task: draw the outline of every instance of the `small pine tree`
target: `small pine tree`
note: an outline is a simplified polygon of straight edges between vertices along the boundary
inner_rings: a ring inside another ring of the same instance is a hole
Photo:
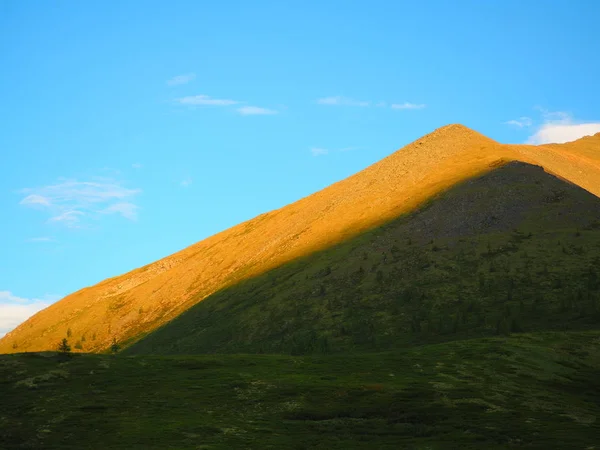
[[[458,312],[457,314],[455,314],[452,325],[452,333],[456,334],[457,333],[459,329],[459,325],[461,320],[460,315]]]
[[[485,291],[486,283],[485,275],[481,272],[479,274],[479,290],[480,292],[484,292]]]
[[[523,331],[522,328],[520,321],[517,317],[512,317],[511,320],[509,330],[512,332],[521,332]]]
[[[117,342],[115,338],[113,338],[113,341],[111,345],[110,349],[112,353],[116,353],[119,352],[120,348],[120,346]]]
[[[70,328],[68,328],[67,333],[67,337],[71,338],[70,337],[72,336],[72,332]]]
[[[59,352],[64,353],[69,353],[71,352],[71,348],[66,338],[62,338],[64,339],[59,343],[58,350]]]
[[[505,335],[509,334],[509,323],[508,323],[506,318],[502,317],[497,318],[496,327],[496,334],[499,335]]]

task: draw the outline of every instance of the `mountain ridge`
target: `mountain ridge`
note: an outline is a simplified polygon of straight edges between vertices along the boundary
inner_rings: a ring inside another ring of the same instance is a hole
[[[493,335],[504,331],[541,331],[568,329],[586,329],[599,321],[600,285],[589,276],[600,278],[598,263],[600,252],[600,199],[574,184],[567,183],[528,163],[512,161],[480,176],[465,181],[439,194],[416,210],[334,246],[283,265],[264,274],[218,291],[125,350],[126,354],[289,353],[380,351],[417,344]]]
[[[501,144],[460,124],[452,124],[434,130],[360,172],[286,206],[263,214],[221,232],[155,262],[75,292],[32,317],[0,340],[0,353],[53,349],[56,341],[68,334],[76,336],[85,351],[105,351],[114,338],[120,341],[137,340],[213,293],[238,282],[258,275],[287,262],[343,241],[410,211],[437,194],[464,180],[478,176],[510,161],[521,161],[536,165],[599,196],[600,190],[600,134],[569,143],[535,146]]]

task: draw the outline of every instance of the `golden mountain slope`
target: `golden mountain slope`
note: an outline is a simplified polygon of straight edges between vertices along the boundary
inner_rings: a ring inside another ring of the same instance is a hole
[[[262,273],[294,258],[328,246],[408,212],[434,195],[465,179],[481,174],[504,162],[518,160],[542,166],[549,172],[582,187],[600,197],[600,134],[570,143],[539,146],[517,145],[503,145],[461,125],[447,125],[425,136],[360,172],[325,189],[282,208],[262,215],[217,234],[159,261],[76,292],[37,314],[0,340],[0,353],[54,349],[59,341],[69,333],[71,342],[82,341],[83,351],[101,351],[107,348],[115,337],[119,341],[134,340],[153,330],[212,293],[242,279]]]

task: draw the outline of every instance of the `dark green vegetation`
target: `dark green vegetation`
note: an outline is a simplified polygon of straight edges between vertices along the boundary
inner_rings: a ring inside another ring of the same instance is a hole
[[[584,190],[545,173],[541,168],[521,163],[510,163],[486,175],[460,185],[432,200],[418,211],[342,244],[281,267],[254,279],[241,282],[202,301],[176,319],[126,350],[127,354],[266,353],[311,354],[357,351],[376,351],[413,345],[519,332],[547,330],[580,330],[597,328],[600,321],[600,199]]]
[[[415,212],[348,241],[220,291],[137,343],[114,342],[110,350],[118,355],[44,354],[0,355],[0,448],[143,449],[317,448],[324,449],[376,448],[381,449],[593,449],[600,432],[600,199],[531,165],[512,163],[449,190]]]
[[[356,448],[401,449],[587,449],[597,445],[600,432],[600,331],[517,334],[507,337],[488,338],[427,345],[389,352],[354,355],[277,356],[271,355],[137,356],[28,354],[0,355],[0,449],[91,449],[229,449],[236,448],[345,449]]]

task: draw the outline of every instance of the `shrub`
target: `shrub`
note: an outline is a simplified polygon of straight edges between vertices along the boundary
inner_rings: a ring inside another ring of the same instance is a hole
[[[110,349],[112,353],[116,353],[120,350],[120,346],[117,342],[115,338],[113,338],[113,341],[111,345]]]

